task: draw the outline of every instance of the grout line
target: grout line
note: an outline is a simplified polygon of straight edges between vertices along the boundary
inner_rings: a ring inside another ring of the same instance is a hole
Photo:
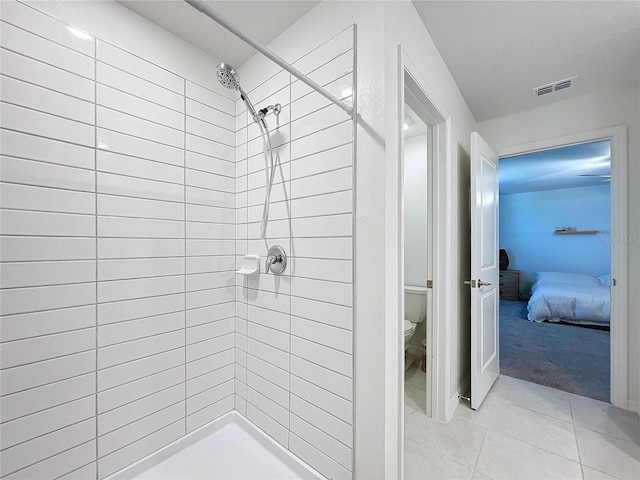
[[[327,414],[345,424],[351,427],[352,425],[343,419],[317,405],[306,399],[291,392],[291,396],[295,397],[308,404]],[[295,415],[311,424],[310,420],[307,420],[299,414],[293,413]],[[318,428],[320,427],[315,427]]]
[[[68,69],[62,67],[62,66],[49,63],[41,59],[28,55],[25,53],[20,51],[14,50],[4,45],[0,49],[14,54],[31,60],[56,69],[78,77],[83,80],[88,80],[92,82],[94,81],[94,79],[83,75]],[[46,39],[50,42],[52,40]]]
[[[235,366],[234,361],[230,361],[230,362],[220,366],[218,366],[211,370],[205,371],[207,372],[192,377],[187,379],[186,383],[193,381],[197,379],[201,379],[205,376],[229,367],[231,366],[235,375]],[[223,352],[228,351],[233,349],[233,347],[229,348],[211,355],[210,356],[216,355]],[[226,380],[220,383],[224,383]],[[207,358],[206,356],[202,358]],[[186,393],[185,396],[186,399]],[[218,385],[220,384],[215,384]]]
[[[184,112],[175,109],[161,104],[147,97],[142,96],[123,89],[118,86],[115,82],[111,83],[107,81],[105,82],[98,81],[96,73],[96,81],[98,85],[115,91],[140,100],[150,103],[154,105],[162,108],[171,112],[177,113],[183,115],[184,115]],[[100,103],[100,105],[104,106],[108,106],[106,104]],[[171,89],[170,92],[175,93]],[[107,65],[109,64],[104,64]],[[136,77],[139,78],[141,77]],[[144,80],[146,79],[141,79]],[[148,82],[151,83],[153,82]],[[163,88],[165,87],[160,87]],[[127,112],[122,112],[125,113]]]
[[[219,403],[225,400],[230,397],[234,397],[235,393],[231,393],[207,405],[196,410],[191,411],[187,416],[187,418],[188,418],[199,412],[203,410]],[[232,410],[234,409],[233,407]]]
[[[53,386],[52,385],[70,380],[77,379],[83,376],[95,373],[95,370],[89,370],[72,376],[54,380],[46,383],[37,384],[37,385],[24,388],[8,393],[3,393],[1,397],[6,397],[10,396],[24,393],[43,387]],[[58,359],[57,357],[52,360]],[[82,353],[87,353],[85,352],[79,352]],[[74,353],[70,355],[75,355]],[[47,359],[43,361],[48,361]]]
[[[113,454],[126,448],[165,429],[169,427],[174,426],[185,419],[179,419],[168,424],[166,424],[155,430],[138,438],[133,441],[114,450],[98,458],[99,460]],[[148,417],[152,415],[160,412],[180,403],[185,400],[181,400],[175,403],[144,417],[140,417],[135,421]],[[128,426],[136,422],[132,422],[119,428],[113,431],[115,431]],[[108,432],[102,436],[112,433]],[[152,452],[153,454],[157,449]]]
[[[8,450],[28,443],[48,435],[54,434],[63,430],[67,428],[75,426],[82,423],[90,420],[94,418],[94,416],[90,416],[85,418],[67,423],[59,427],[54,429],[37,435],[26,440],[23,440],[17,443],[4,447],[0,451],[0,453],[6,452]],[[57,453],[52,456],[59,455]]]
[[[184,234],[184,283],[183,287],[184,291],[184,339],[184,373],[183,396],[185,400],[184,405],[184,415],[183,419],[185,433],[186,431],[186,420],[188,412],[187,405],[187,379],[188,375],[187,368],[188,363],[187,358],[187,302],[186,298],[187,294],[187,216],[187,153],[186,149],[187,141],[187,82],[185,79],[184,84],[183,109],[184,107],[183,120],[183,142],[184,146],[183,151],[183,212]]]
[[[209,387],[191,395],[185,397],[185,404],[187,399],[191,399],[197,396],[210,392],[215,389],[231,382],[235,383],[234,370],[235,369],[231,369],[231,375],[229,378]],[[229,394],[222,398],[225,398],[230,395],[234,395],[234,393]],[[200,410],[202,410],[198,409],[191,413],[190,415]],[[216,403],[220,400],[217,400],[212,403]],[[207,406],[211,405],[211,404],[207,405]]]
[[[321,84],[322,87],[326,89],[330,85],[333,83],[337,83],[341,80],[345,80],[347,76],[355,74],[353,70],[349,70],[348,72],[343,73],[338,77],[336,77],[325,83]],[[292,104],[301,100],[305,98],[314,93],[313,88],[310,91],[301,96],[297,97],[291,101]],[[349,50],[327,62],[320,67],[314,69],[317,70],[323,66],[336,60],[346,53],[352,51],[353,49]],[[351,79],[351,86],[353,83],[353,79]],[[346,98],[353,97],[350,95]],[[311,88],[309,87],[305,85],[306,88]]]
[[[182,131],[180,128],[169,125],[168,124],[153,120],[149,120],[149,118],[140,116],[129,111],[120,110],[112,106],[107,105],[96,101],[96,106],[101,109],[106,110],[130,117],[134,119],[143,121],[153,125],[158,126],[169,129],[173,131],[181,133]],[[175,148],[182,148],[176,145]]]
[[[484,432],[483,437],[479,451],[475,462],[473,467],[472,467],[475,474],[477,471],[477,466],[479,462],[480,457],[482,453],[482,448],[483,450],[485,440],[488,432],[488,428],[485,427],[485,431]],[[477,472],[480,473],[482,472]]]
[[[76,123],[81,126],[90,127],[96,128],[94,123],[88,122],[83,121],[76,118],[66,117],[62,115],[49,111],[43,110],[29,106],[18,103],[11,102],[3,99],[0,102],[2,104],[37,113],[41,114]],[[20,131],[23,133],[31,133],[26,131]],[[91,145],[81,144],[85,146],[91,147]],[[9,130],[15,130],[9,128],[3,127]]]
[[[1,23],[5,23],[9,25],[30,35],[34,36],[61,47],[69,51],[86,58],[88,60],[95,60],[95,52],[93,57],[89,54],[83,53],[83,52],[74,48],[41,35],[31,30],[28,30],[19,25],[14,24],[10,22],[5,19],[1,19]],[[35,8],[31,7],[35,11],[61,23],[58,19],[47,14]],[[95,42],[94,44],[94,53],[95,51]],[[25,5],[25,3],[19,2]]]
[[[34,415],[69,404],[95,396],[95,393],[89,393],[89,394],[74,398],[54,405],[48,406],[39,410],[31,411],[28,413],[12,418],[9,420],[3,420],[0,425],[5,425],[18,420],[24,419],[27,417]],[[11,448],[10,446],[6,448]]]
[[[75,165],[54,162],[52,161],[15,155],[11,154],[3,153],[1,157],[5,159],[19,160],[22,162],[32,162],[38,164],[42,164],[54,167],[60,167],[60,169],[71,169],[94,173],[95,171],[95,154],[91,167],[87,167]],[[60,189],[72,191],[78,191],[90,193],[94,193],[95,189],[79,190],[66,187],[60,187],[48,185],[36,184],[31,184],[27,182],[8,181],[3,179],[1,183],[17,184],[21,184],[46,188]],[[52,140],[49,138],[36,135],[29,133],[25,133],[7,129],[3,127],[0,130],[8,131],[29,137],[44,138],[48,140]],[[75,144],[70,142],[60,141],[58,143],[64,143],[75,146],[79,146],[88,150],[95,151],[94,147],[89,147],[85,145]]]
[[[26,469],[50,459],[63,454],[81,446],[91,442],[96,442],[96,451],[97,449],[97,443],[96,438],[92,438],[92,439],[82,442],[79,444],[55,453],[55,454],[49,456],[44,458],[41,458],[36,461],[18,469],[10,472],[4,472],[5,476],[6,477],[10,475],[14,475]]]
[[[582,478],[585,479],[584,467],[581,454],[578,440],[576,427],[573,412],[573,408],[569,399],[567,402],[569,406],[571,418],[571,422],[572,430],[574,435],[574,439],[578,456],[578,461],[581,470]]]
[[[94,146],[88,145],[67,140],[48,136],[32,132],[20,130],[12,128],[5,126],[1,126],[0,130],[9,132],[16,133],[27,136],[31,136],[59,143],[71,145],[88,149],[94,149]],[[42,163],[47,163],[56,164],[52,162],[48,162],[40,160],[32,160],[35,161],[39,161]],[[10,156],[9,154],[4,156]],[[80,166],[75,168],[81,168]]]
[[[163,374],[171,370],[177,369],[181,367],[180,362],[174,365],[164,369],[155,371],[152,373],[135,378],[104,389],[100,391],[98,391],[98,395],[103,395],[108,392],[112,390],[119,389],[128,385],[145,380],[158,375]],[[158,390],[139,398],[143,398],[157,392],[176,385],[176,384],[163,388]],[[169,352],[163,352],[150,356],[164,355]],[[103,413],[110,411],[119,407],[115,407],[104,411]],[[109,368],[103,369],[104,372],[108,370],[112,367],[107,367]],[[150,358],[149,356],[144,358]]]
[[[129,337],[125,340],[121,340],[111,343],[106,343],[99,346],[99,348],[107,351],[112,347],[120,347],[137,342],[145,340],[152,340],[157,337],[164,336],[168,337],[173,336],[174,333],[179,332],[184,329],[181,327],[169,327],[169,329],[158,332],[152,333],[147,333],[140,337]],[[128,360],[122,363],[112,365],[115,366],[122,364],[131,362]],[[147,355],[152,356],[153,354]],[[108,367],[102,367],[105,368],[110,368]]]
[[[327,387],[314,383],[309,380],[291,372],[289,377],[295,377],[300,379],[307,383],[325,391],[326,392],[342,400],[353,404],[354,401],[328,389]],[[304,361],[311,364],[322,368],[329,371],[330,373],[338,375],[348,380],[353,380],[353,379],[342,374],[329,369],[323,366],[308,360],[301,357],[295,357],[299,358]],[[305,400],[311,403],[313,403],[309,400]]]
[[[30,81],[26,79],[6,74],[7,73],[1,73],[0,76],[6,78],[31,86],[35,87],[40,88],[47,91],[68,97],[94,105],[95,104],[94,100],[88,100],[88,99],[76,96],[64,91],[56,90],[48,86]],[[89,80],[84,77],[82,77],[76,74],[79,77],[84,80]],[[95,111],[95,105],[94,108]]]
[[[67,472],[62,475],[55,477],[55,480],[61,479],[61,478],[65,477],[69,478],[68,476],[86,467],[96,464],[96,480],[97,480],[97,461],[95,457],[91,460],[91,461],[79,467],[72,470],[71,472]],[[91,440],[89,441],[93,441],[95,440]],[[88,443],[90,442],[86,442],[84,443]]]
[[[325,435],[329,437],[338,443],[345,448],[349,449],[350,452],[354,449],[340,440],[330,433],[325,430],[320,426],[313,423],[313,420],[304,417],[298,414],[291,412],[290,414],[308,425],[314,429],[319,431]],[[337,419],[338,417],[333,416]],[[460,463],[459,461],[455,463]],[[338,461],[334,459],[334,461]],[[304,399],[301,400],[305,401]]]
[[[102,367],[98,367],[95,372],[100,372],[106,370],[116,367],[120,367],[127,364],[146,359],[162,354],[178,350],[182,347],[179,346],[177,347],[167,348],[166,350],[162,350],[158,351],[138,357],[127,360],[123,362]]]

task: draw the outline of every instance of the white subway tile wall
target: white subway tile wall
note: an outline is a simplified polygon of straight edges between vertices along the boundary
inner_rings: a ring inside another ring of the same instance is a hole
[[[234,408],[235,222],[235,104],[231,99],[181,76],[99,39],[81,39],[61,22],[21,2],[6,1],[2,3],[0,36],[1,146],[0,198],[2,219],[0,228],[1,398],[0,477],[5,478],[103,478]]]
[[[353,405],[352,390],[352,235],[353,203],[352,124],[344,112],[282,70],[248,92],[257,107],[282,103],[281,116],[267,118],[277,162],[266,241],[259,238],[266,182],[262,137],[240,101],[233,101],[212,84],[208,88],[100,39],[80,38],[63,23],[21,2],[7,1],[2,4],[0,37],[1,145],[0,223],[1,407],[0,475],[4,478],[104,478],[235,408],[275,439],[325,475],[334,479],[351,478]],[[295,66],[348,103],[353,89],[353,31],[350,27],[295,62]],[[290,258],[285,275],[237,276],[235,272],[246,253],[264,255],[270,245],[282,244]]]
[[[352,228],[353,202],[352,123],[342,110],[283,70],[247,92],[257,109],[280,102],[283,109],[279,117],[267,116],[277,164],[271,199],[266,240],[259,238],[266,182],[263,146],[259,130],[248,114],[242,100],[236,101],[236,215],[236,267],[240,267],[245,254],[260,255],[262,270],[269,246],[282,245],[289,256],[289,264],[283,275],[236,276],[235,408],[281,444],[329,478],[340,479],[351,478],[353,425],[352,338],[353,323]],[[295,62],[294,66],[347,102],[351,102],[353,89],[353,28],[348,28]]]

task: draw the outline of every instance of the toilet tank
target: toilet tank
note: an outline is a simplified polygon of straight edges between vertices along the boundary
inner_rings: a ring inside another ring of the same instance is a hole
[[[419,286],[405,285],[404,288],[405,312],[405,319],[413,323],[418,323],[423,322],[426,318],[426,295],[427,291],[426,287]]]

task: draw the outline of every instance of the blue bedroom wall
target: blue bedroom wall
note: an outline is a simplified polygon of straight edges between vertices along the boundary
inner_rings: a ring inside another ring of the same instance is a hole
[[[509,270],[520,270],[520,294],[529,297],[530,287],[534,280],[536,271],[553,271],[583,273],[599,276],[610,273],[610,183],[595,186],[500,195],[500,248],[506,249],[510,259]],[[553,232],[560,227],[574,227],[579,230],[599,230],[597,235],[558,235]]]

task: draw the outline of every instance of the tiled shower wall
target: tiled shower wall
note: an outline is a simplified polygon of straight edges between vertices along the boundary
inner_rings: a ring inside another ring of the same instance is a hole
[[[352,463],[353,411],[352,305],[353,139],[351,119],[339,108],[283,70],[257,85],[244,86],[257,109],[279,102],[283,106],[279,118],[267,116],[277,160],[277,170],[271,197],[270,216],[266,240],[260,239],[260,227],[266,183],[262,140],[258,128],[249,117],[242,101],[237,101],[236,134],[236,168],[237,262],[240,266],[244,254],[260,255],[263,263],[270,245],[282,245],[289,256],[289,263],[283,275],[237,276],[235,407],[280,443],[329,478],[340,479],[351,478]],[[354,48],[353,28],[348,28],[292,64],[348,104],[352,100]],[[241,70],[241,77],[256,78],[261,75]]]
[[[6,478],[103,478],[234,408],[235,105],[220,85],[203,86],[104,41],[78,37],[60,22],[24,4],[2,1],[1,50],[1,287],[1,477]]]

